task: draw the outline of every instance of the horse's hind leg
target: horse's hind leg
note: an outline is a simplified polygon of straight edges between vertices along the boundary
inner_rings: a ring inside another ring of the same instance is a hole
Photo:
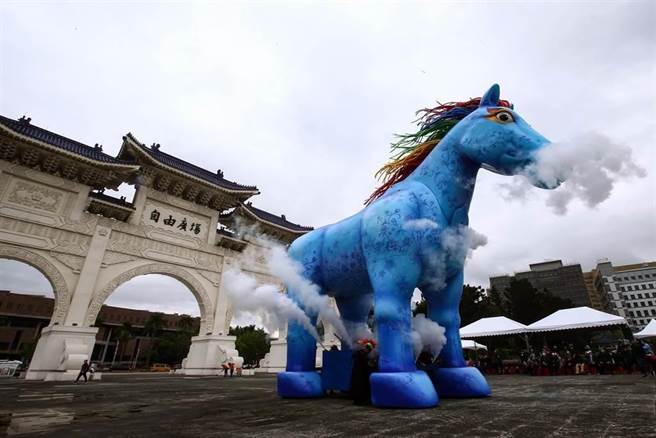
[[[471,397],[481,397],[490,395],[490,389],[485,379],[478,369],[474,367],[467,367],[464,360],[459,332],[460,324],[459,308],[463,285],[463,270],[448,280],[445,288],[435,288],[429,285],[421,288],[423,294],[427,302],[429,318],[445,328],[447,341],[440,354],[440,367],[431,371],[431,376],[440,397],[466,398]]]
[[[315,371],[316,353],[316,339],[299,323],[290,320],[288,324],[287,345],[287,360],[286,371],[278,374],[277,378],[278,394],[283,397],[296,398],[307,398],[324,396],[320,375]],[[304,264],[305,269],[303,276],[313,282],[319,261],[318,257],[308,257],[313,261],[309,262],[303,257],[307,254],[313,255],[312,250],[316,241],[309,239],[299,239],[290,247],[289,255]],[[303,308],[298,291],[288,285],[287,296]],[[317,315],[307,314],[313,326],[316,325]]]
[[[294,398],[310,398],[323,396],[322,382],[320,376],[315,370],[316,358],[316,339],[299,323],[291,321],[288,323],[287,346],[287,358],[286,371],[278,374],[277,380],[278,394],[283,397]],[[316,325],[317,316],[310,316],[311,324]],[[287,293],[294,299],[296,292],[288,289]]]

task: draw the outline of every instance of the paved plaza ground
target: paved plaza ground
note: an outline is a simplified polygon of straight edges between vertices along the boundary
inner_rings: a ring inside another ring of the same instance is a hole
[[[262,437],[375,436],[457,436],[470,438],[479,436],[530,437],[552,436],[575,437],[656,437],[656,379],[638,375],[538,377],[522,376],[493,376],[489,378],[494,396],[486,399],[442,400],[439,407],[425,410],[391,410],[354,406],[348,399],[336,397],[313,400],[282,400],[276,396],[274,376],[231,378],[214,377],[196,378],[156,374],[116,375],[104,374],[103,380],[84,384],[27,381],[16,379],[0,380],[0,436],[125,437],[177,436],[181,437],[240,436]]]

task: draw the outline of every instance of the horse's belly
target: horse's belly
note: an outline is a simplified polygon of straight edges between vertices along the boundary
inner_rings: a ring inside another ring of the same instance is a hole
[[[327,293],[333,296],[351,295],[371,292],[371,287],[361,244],[361,215],[359,214],[327,227],[323,237],[321,276],[324,287]]]

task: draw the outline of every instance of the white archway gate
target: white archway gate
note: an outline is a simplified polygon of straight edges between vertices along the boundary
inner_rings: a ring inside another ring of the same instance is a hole
[[[159,144],[148,148],[128,133],[117,158],[104,154],[101,147],[89,147],[31,125],[29,119],[13,120],[0,116],[0,257],[22,261],[36,268],[49,279],[55,295],[55,308],[50,324],[43,329],[27,374],[27,379],[66,380],[75,378],[83,361],[90,358],[98,329],[93,325],[103,303],[119,285],[139,275],[152,274],[168,275],[184,283],[196,297],[201,313],[201,332],[193,338],[189,354],[184,363],[183,373],[200,375],[218,373],[221,361],[227,356],[238,356],[232,336],[228,336],[231,315],[229,302],[221,283],[223,270],[249,246],[258,251],[247,239],[225,229],[218,230],[220,224],[234,228],[236,223],[257,224],[264,233],[285,243],[310,230],[244,203],[246,199],[260,192],[255,187],[243,186],[224,179],[222,172],[210,172],[159,151]],[[105,187],[115,188],[123,182],[138,183],[133,202],[109,197],[102,193]],[[240,263],[242,269],[274,282],[267,273],[263,257],[255,257],[250,266]]]

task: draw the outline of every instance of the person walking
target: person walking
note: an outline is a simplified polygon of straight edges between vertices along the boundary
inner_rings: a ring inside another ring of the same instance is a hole
[[[575,375],[584,374],[585,368],[585,362],[584,355],[580,352],[576,352],[574,356],[575,370]]]
[[[634,357],[634,361],[637,366],[638,370],[643,374],[643,377],[646,377],[648,373],[646,354],[646,350],[644,349],[640,340],[635,340],[632,345],[632,352]]]
[[[584,354],[584,358],[586,366],[586,370],[587,374],[596,374],[595,362],[595,358],[591,348],[589,347],[591,346],[586,345],[585,348]]]
[[[639,340],[643,352],[644,368],[644,373],[643,377],[649,374],[653,376],[656,375],[656,371],[654,368],[654,363],[656,362],[654,353],[649,343],[643,340]]]
[[[233,377],[235,369],[235,363],[234,358],[230,357],[228,365],[230,374],[230,377]]]
[[[81,367],[80,372],[77,377],[75,381],[76,385],[81,377],[84,377],[84,382],[87,383],[87,372],[89,371],[90,367],[88,360],[84,360],[84,361]]]

